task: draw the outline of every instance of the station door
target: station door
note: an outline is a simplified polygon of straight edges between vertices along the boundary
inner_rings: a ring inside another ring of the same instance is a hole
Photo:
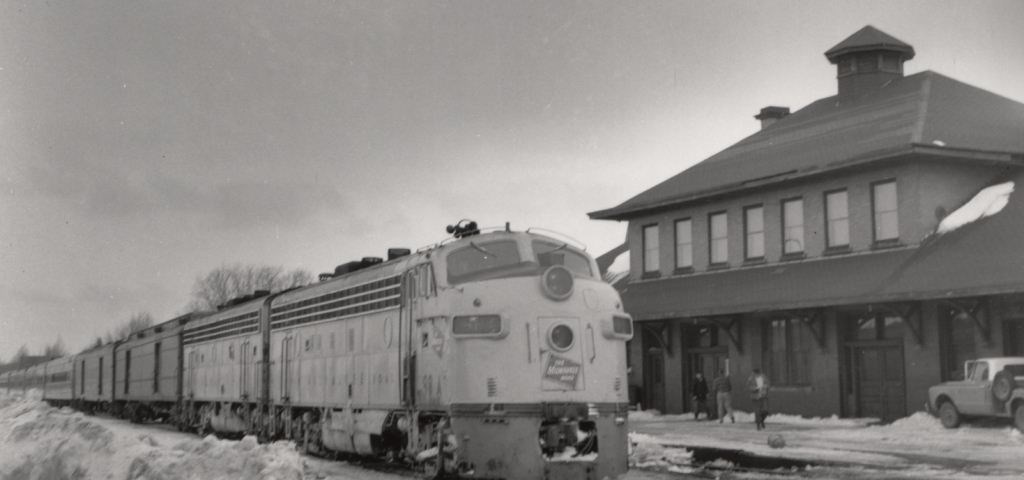
[[[903,352],[901,346],[883,345],[881,346],[861,346],[853,347],[853,357],[855,364],[854,379],[856,391],[856,416],[861,417],[875,417],[887,422],[906,416],[906,396]]]

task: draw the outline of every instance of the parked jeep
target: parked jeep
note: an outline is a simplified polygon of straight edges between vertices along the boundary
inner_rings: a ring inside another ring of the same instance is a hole
[[[946,382],[930,387],[928,394],[928,410],[940,418],[942,425],[948,428],[957,428],[966,417],[995,417],[1012,418],[1015,426],[1024,432],[1024,357],[995,357],[967,361],[964,365],[964,380]]]

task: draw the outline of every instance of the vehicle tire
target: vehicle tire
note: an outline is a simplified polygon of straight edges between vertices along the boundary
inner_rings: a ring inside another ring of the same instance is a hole
[[[1015,387],[1015,379],[1011,372],[1004,369],[997,373],[994,378],[991,390],[994,398],[1001,403],[1008,401],[1011,396],[1012,392]]]
[[[961,422],[961,416],[954,404],[951,401],[947,400],[941,403],[939,407],[939,417],[941,422],[944,427],[950,429],[957,428]]]
[[[1014,415],[1013,417],[1014,425],[1019,431],[1024,432],[1024,401],[1017,404],[1014,410]]]

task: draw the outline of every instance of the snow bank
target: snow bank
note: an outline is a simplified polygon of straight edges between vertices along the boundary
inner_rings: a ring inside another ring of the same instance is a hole
[[[778,424],[812,426],[845,427],[860,427],[879,420],[871,418],[840,418],[835,415],[828,417],[803,417],[798,415],[784,414],[770,414],[767,421],[771,423]],[[640,421],[644,422],[651,421],[695,422],[692,412],[676,415],[662,415],[658,410],[647,410],[639,412],[630,412],[628,417],[630,421]],[[742,411],[734,410],[734,416],[737,423],[754,423],[754,414]],[[701,422],[707,422],[706,418],[702,418]]]
[[[636,433],[629,433],[629,440],[630,445],[629,462],[631,468],[652,469],[659,469],[677,473],[689,473],[697,471],[690,466],[692,460],[692,452],[683,448],[667,448],[660,443],[659,437]]]
[[[0,478],[35,480],[84,480],[112,478],[134,480],[250,479],[273,480],[301,480],[303,470],[302,459],[289,441],[260,446],[252,436],[239,441],[219,440],[212,436],[202,439],[182,435],[175,432],[144,430],[130,424],[118,425],[102,422],[69,409],[56,409],[30,396],[26,398],[0,397]]]
[[[1011,181],[987,187],[978,192],[972,199],[955,211],[944,218],[937,227],[936,234],[943,234],[954,230],[964,225],[995,214],[1001,211],[1007,204],[1010,196],[1014,191],[1014,182]]]
[[[936,432],[943,432],[948,431],[941,424],[941,422],[930,414],[925,412],[917,412],[909,416],[898,419],[888,425],[874,426],[873,429],[901,431],[909,431],[913,433]]]

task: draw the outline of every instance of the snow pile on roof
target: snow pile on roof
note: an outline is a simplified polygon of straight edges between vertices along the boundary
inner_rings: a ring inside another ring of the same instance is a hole
[[[0,397],[0,478],[13,478],[30,480],[59,478],[92,479],[118,478],[156,480],[225,479],[300,480],[303,474],[302,460],[290,441],[259,445],[254,437],[247,437],[241,441],[219,440],[212,436],[202,439],[182,434],[92,418],[66,408],[56,410],[35,398]]]
[[[630,255],[628,250],[617,256],[615,260],[608,268],[604,275],[604,280],[608,283],[613,285],[625,278],[629,276],[630,270]]]
[[[1007,205],[1010,196],[1014,191],[1014,182],[1010,181],[987,187],[978,192],[971,200],[944,218],[937,227],[936,233],[941,235],[950,232],[967,224],[998,213]]]

